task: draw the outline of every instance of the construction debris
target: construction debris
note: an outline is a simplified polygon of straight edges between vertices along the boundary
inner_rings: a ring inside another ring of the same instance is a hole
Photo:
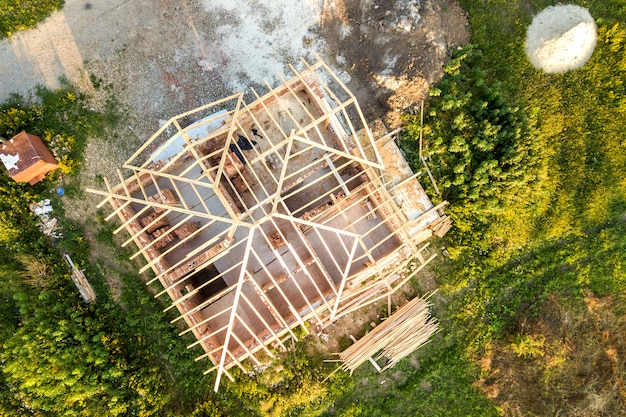
[[[49,213],[53,212],[53,208],[49,199],[45,199],[38,202],[39,203],[34,203],[29,206],[30,210],[39,218],[40,222],[38,227],[44,235],[57,239],[62,238],[62,233],[59,231],[60,225],[57,218],[50,217]]]
[[[35,215],[39,216],[48,215],[48,213],[52,212],[53,208],[49,199],[45,199],[37,203],[32,203],[29,208]]]
[[[130,157],[118,174],[120,183],[114,186],[105,178],[106,191],[87,189],[104,197],[99,207],[109,203],[113,211],[105,220],[118,217],[121,222],[115,233],[125,230],[130,234],[122,246],[134,243],[138,249],[130,258],[144,257],[146,264],[140,271],[152,270],[164,289],[155,296],[168,295],[173,303],[165,310],[176,309],[188,327],[181,334],[192,333],[196,339],[188,348],[199,347],[204,351],[196,360],[207,359],[212,363],[206,372],[217,371],[215,390],[223,376],[233,379],[228,369],[236,366],[246,373],[245,358],[258,367],[263,359],[256,354],[263,351],[263,357],[273,357],[270,345],[285,349],[285,336],[296,338],[295,327],[309,332],[307,321],[322,329],[339,318],[394,293],[427,265],[437,254],[427,252],[428,240],[436,230],[430,229],[443,215],[444,202],[434,207],[395,142],[397,131],[388,133],[384,127],[375,137],[352,93],[320,59],[312,66],[303,60],[304,72],[292,68],[295,76],[260,97],[248,104],[242,92],[177,116],[166,123]]]
[[[62,237],[62,233],[59,232],[60,226],[57,218],[41,217],[38,226],[41,231],[44,235],[52,237],[58,239]]]

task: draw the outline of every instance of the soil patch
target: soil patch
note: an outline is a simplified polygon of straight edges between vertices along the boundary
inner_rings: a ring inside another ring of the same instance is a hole
[[[611,297],[599,298],[589,293],[578,305],[564,305],[555,295],[546,301],[538,315],[519,324],[518,334],[509,340],[496,343],[480,361],[483,377],[477,384],[488,396],[501,406],[506,415],[527,415],[608,416],[624,415],[626,411],[626,393],[623,383],[625,376],[623,370],[626,363],[626,338],[624,312],[624,300],[617,300]]]
[[[426,96],[427,90],[443,76],[442,68],[452,50],[469,42],[467,15],[455,1],[441,0],[430,0],[418,1],[412,0],[384,1],[333,0],[326,1],[322,17],[320,34],[328,45],[327,59],[332,65],[346,70],[351,80],[349,86],[369,118],[383,117],[389,128],[397,127],[400,123],[399,113],[415,111],[417,106]]]

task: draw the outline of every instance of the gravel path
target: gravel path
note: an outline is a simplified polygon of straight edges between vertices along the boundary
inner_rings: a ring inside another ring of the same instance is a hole
[[[183,90],[164,74],[178,71],[201,72],[204,76],[200,83],[221,85],[225,79],[230,90],[242,91],[251,83],[260,84],[265,79],[271,82],[277,72],[285,72],[288,62],[295,62],[313,48],[323,49],[323,42],[313,42],[313,32],[318,24],[323,2],[316,0],[305,2],[286,0],[273,2],[271,9],[251,0],[157,0],[115,0],[86,2],[79,0],[67,0],[63,10],[54,14],[34,29],[20,33],[0,43],[0,100],[5,100],[11,92],[26,93],[37,83],[52,87],[58,85],[58,77],[65,74],[71,81],[89,89],[89,74],[104,70],[107,81],[113,76],[126,78],[113,81],[114,85],[127,79],[134,82],[147,83],[161,78],[166,88]],[[162,92],[153,84],[144,87],[143,96],[155,95],[150,107],[162,108],[163,101],[170,101],[173,97],[161,97]],[[308,49],[303,46],[303,39],[309,37]],[[181,97],[185,91],[177,91]],[[219,74],[213,72],[218,68]]]

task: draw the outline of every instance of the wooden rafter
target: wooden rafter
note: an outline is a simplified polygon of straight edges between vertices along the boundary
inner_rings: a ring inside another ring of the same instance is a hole
[[[139,248],[131,257],[143,256],[147,262],[139,271],[152,270],[163,288],[156,296],[168,295],[172,302],[164,310],[176,309],[179,314],[172,322],[184,321],[188,327],[179,334],[192,333],[196,339],[188,348],[201,347],[204,352],[195,360],[209,359],[213,364],[206,372],[217,371],[216,390],[223,375],[231,379],[230,367],[245,368],[241,362],[246,359],[261,365],[260,352],[271,357],[270,343],[286,350],[282,337],[296,337],[294,330],[298,325],[306,332],[308,319],[321,326],[392,293],[432,259],[415,246],[435,229],[411,235],[423,223],[411,223],[394,201],[393,188],[417,180],[415,174],[403,179],[401,184],[385,177],[383,157],[352,92],[320,59],[300,73],[292,67],[295,76],[288,80],[279,75],[282,84],[261,96],[253,89],[254,103],[246,103],[242,92],[171,118],[124,163],[127,177],[118,169],[119,184],[112,187],[105,177],[106,191],[88,189],[104,198],[99,206],[109,203],[113,211],[107,218],[120,217],[121,223],[115,233],[125,230],[129,233],[122,246],[135,242]],[[425,211],[436,220],[438,233],[448,229],[450,224],[439,220],[443,212],[437,207]],[[415,255],[420,263],[405,273]],[[383,142],[392,139],[394,132],[383,136]]]
[[[214,390],[217,391],[219,386],[220,379],[223,372],[229,343],[234,331],[233,328],[236,317],[236,309],[242,293],[243,285],[245,281],[246,274],[244,268],[241,268],[240,275],[237,284],[231,313],[223,347],[222,355],[220,359]],[[244,266],[248,262],[248,258],[252,249],[253,236],[256,228],[251,228],[249,233],[247,246],[243,262]]]

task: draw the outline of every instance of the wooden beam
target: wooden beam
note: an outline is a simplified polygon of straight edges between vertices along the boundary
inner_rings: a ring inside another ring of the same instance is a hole
[[[270,279],[279,293],[285,301],[289,309],[293,313],[294,317],[306,331],[306,326],[293,306],[288,296],[284,292],[280,285],[276,281],[272,273],[268,270],[260,256],[256,252],[253,247],[252,253],[255,257],[259,263],[266,274]],[[289,326],[285,323],[287,325],[292,336],[297,339]],[[270,242],[267,242],[270,248],[271,248]],[[271,303],[268,297],[267,300]],[[254,282],[257,286],[259,285],[255,282]],[[287,271],[288,274],[291,271]],[[283,320],[281,316],[281,320]]]
[[[224,364],[226,357],[226,350],[233,332],[233,328],[236,316],[236,311],[239,300],[242,293],[242,288],[245,281],[245,265],[247,265],[252,245],[253,237],[256,227],[252,227],[249,232],[247,245],[238,282],[236,287],[232,310],[223,346],[225,346],[220,359],[220,364],[217,373],[214,389],[217,392],[224,368]]]
[[[351,260],[353,259],[358,243],[355,239],[353,246],[352,251],[350,255],[349,261],[346,265],[346,268],[338,290],[337,295],[333,309],[332,308],[329,321],[333,322],[336,316],[339,306],[341,299],[345,286],[350,267],[352,263]]]
[[[218,254],[228,250],[230,248],[229,243],[225,238],[220,243],[208,249],[205,254],[206,261],[197,266],[189,267],[189,272],[205,268],[208,264],[213,263],[213,258]],[[167,270],[160,273],[159,277],[167,278],[170,274],[174,275],[177,270],[185,264],[195,263],[194,255],[203,251],[207,247],[212,240],[207,242],[206,242],[196,249],[188,253],[186,257],[182,259]],[[173,278],[173,282],[168,286],[164,285],[165,289],[154,296],[156,299],[176,286],[182,284],[189,276],[188,272],[182,280],[178,277]]]
[[[292,148],[294,137],[294,132],[293,129],[289,137],[290,139],[288,143],[287,142],[287,147],[285,155],[285,159],[282,165],[281,171],[277,185],[277,190],[274,195],[274,200],[272,206],[271,213],[275,213],[279,202],[281,199],[280,191],[281,192],[282,185],[285,179],[285,175],[287,167],[290,153]]]
[[[256,308],[250,300],[246,297],[244,292],[242,297],[246,303],[251,308],[268,331],[269,331],[273,338],[273,340],[280,344],[283,350],[286,350],[286,348],[278,336],[273,329],[271,325],[266,322],[262,315]],[[276,322],[277,323],[282,323],[277,312],[272,310],[268,305],[264,303],[264,304]],[[255,280],[248,278],[254,288],[254,281]],[[255,292],[256,290],[260,298],[262,297],[255,287]],[[280,324],[283,328],[287,325],[284,324]]]
[[[224,146],[224,151],[220,160],[215,182],[218,183],[221,179],[226,161],[226,159],[229,155],[229,148],[231,143],[233,143],[233,133],[235,132],[237,124],[231,123],[230,127],[229,127],[225,145]],[[241,104],[243,101],[243,95],[240,95],[237,101],[236,107],[231,118],[236,119],[238,116],[241,108]]]
[[[234,219],[212,215],[207,213],[197,212],[179,207],[174,207],[159,203],[148,203],[155,207],[156,207],[184,214],[191,214],[210,219],[242,226],[248,225],[247,223]],[[117,198],[124,201],[128,201],[139,204],[146,204],[146,201],[141,199],[112,194],[103,191],[87,188],[86,190],[91,193],[105,196],[111,198]]]
[[[254,278],[249,276],[249,281],[255,290],[257,294],[261,300],[268,309],[275,320],[280,323],[286,328],[287,328],[292,337],[296,338],[295,334],[292,332],[291,328],[282,315],[278,311],[278,310],[274,304],[261,288]],[[276,282],[265,266],[262,263],[264,271],[270,278],[275,284],[275,287],[284,299],[289,303],[288,299],[282,290]],[[259,262],[261,260],[256,253],[257,252],[252,252]],[[281,346],[285,346],[280,342]]]

